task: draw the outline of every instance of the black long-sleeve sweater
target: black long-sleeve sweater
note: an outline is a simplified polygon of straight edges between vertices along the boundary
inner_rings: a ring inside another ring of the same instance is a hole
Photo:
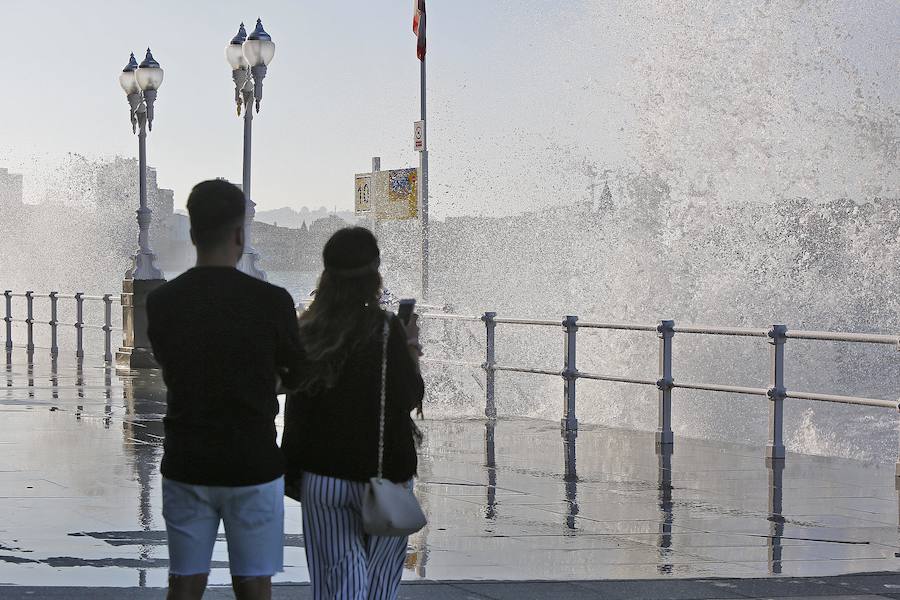
[[[292,298],[286,290],[258,280],[230,267],[195,267],[152,292],[147,299],[148,333],[168,390],[164,450],[161,468],[163,476],[184,483],[213,486],[247,486],[271,481],[283,474],[283,458],[276,444],[275,418],[279,409],[276,394],[276,375],[280,375],[287,385],[295,384],[301,360],[299,334]]]
[[[377,474],[378,429],[383,331],[381,326],[376,331],[349,356],[334,387],[312,394],[300,392],[290,395],[285,406],[285,427],[282,443],[289,478],[297,477],[304,471],[347,480],[364,482]],[[384,476],[394,482],[407,481],[416,474],[417,460],[411,413],[420,404],[424,395],[424,383],[408,350],[405,332],[398,318],[393,316],[389,325],[384,464]],[[304,365],[300,372],[307,373],[311,365]]]

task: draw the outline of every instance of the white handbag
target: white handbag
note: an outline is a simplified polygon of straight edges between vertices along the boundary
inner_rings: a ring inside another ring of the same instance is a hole
[[[385,427],[387,360],[388,341],[390,332],[390,313],[384,323],[381,382],[379,429],[378,464],[377,476],[372,478],[366,486],[362,507],[362,519],[365,532],[370,535],[379,536],[407,536],[420,530],[426,525],[427,520],[412,489],[412,481],[405,483],[395,483],[383,478],[384,433]]]

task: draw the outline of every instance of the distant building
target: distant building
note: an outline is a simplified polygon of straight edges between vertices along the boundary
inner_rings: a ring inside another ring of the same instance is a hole
[[[9,173],[7,168],[0,168],[0,209],[8,207],[21,206],[23,203],[23,176],[19,174]]]
[[[596,209],[605,211],[613,209],[614,205],[611,192],[609,187],[608,182],[604,182],[604,187],[602,192],[598,203]]]
[[[118,157],[99,166],[97,170],[95,196],[98,210],[115,219],[134,222],[135,212],[139,207],[138,182],[138,160],[133,158]],[[151,231],[151,247],[153,238],[160,239],[169,237],[169,230],[172,226],[171,219],[174,212],[174,191],[158,187],[156,168],[147,167],[147,204],[152,212]]]
[[[321,260],[322,248],[330,236],[338,230],[350,224],[333,213],[314,221],[308,225],[304,220],[298,228],[282,227],[254,220],[252,236],[254,246],[260,254],[262,268],[266,270],[279,271],[316,271],[321,269]]]
[[[190,236],[190,224],[188,215],[175,213],[170,216],[168,229],[164,231],[158,237],[153,237],[154,232],[151,232],[153,250],[157,252],[160,267],[165,271],[178,272],[187,269],[195,263],[196,254]]]
[[[316,220],[310,225],[308,230],[310,234],[320,237],[324,237],[323,243],[334,233],[340,229],[348,226],[347,222],[336,215],[332,213],[326,217]]]
[[[326,217],[330,214],[334,214],[348,224],[356,223],[357,219],[352,211],[335,211],[329,210],[324,207],[311,210],[307,207],[303,207],[299,210],[295,210],[289,207],[283,207],[278,209],[268,210],[258,210],[255,217],[256,221],[267,223],[278,226],[294,229],[299,229],[304,221],[308,224]]]

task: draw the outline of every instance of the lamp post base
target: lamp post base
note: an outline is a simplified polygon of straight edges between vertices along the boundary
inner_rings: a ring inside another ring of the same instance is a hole
[[[140,279],[127,279],[123,281],[123,344],[116,354],[116,363],[119,367],[132,369],[153,368],[159,368],[153,356],[151,347],[147,332],[147,324],[146,301],[150,292],[166,282],[162,278],[150,280]]]
[[[138,348],[120,347],[116,353],[116,364],[118,368],[134,370],[141,369],[160,369],[151,350],[147,348]]]
[[[257,266],[261,256],[254,249],[250,248],[245,251],[238,263],[237,267],[240,271],[263,281],[267,281],[267,274]]]
[[[132,277],[136,280],[164,280],[163,272],[157,266],[157,256],[151,251],[140,251],[134,257],[134,266],[132,272]]]

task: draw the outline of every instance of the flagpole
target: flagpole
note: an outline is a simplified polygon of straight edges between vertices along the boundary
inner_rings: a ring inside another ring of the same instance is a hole
[[[421,221],[421,291],[422,301],[428,297],[429,269],[429,224],[428,201],[428,163],[426,105],[426,64],[424,55],[420,61],[420,98],[421,120],[423,124],[423,138],[425,142],[420,153],[420,163],[419,168],[421,179],[418,184],[420,196]]]

